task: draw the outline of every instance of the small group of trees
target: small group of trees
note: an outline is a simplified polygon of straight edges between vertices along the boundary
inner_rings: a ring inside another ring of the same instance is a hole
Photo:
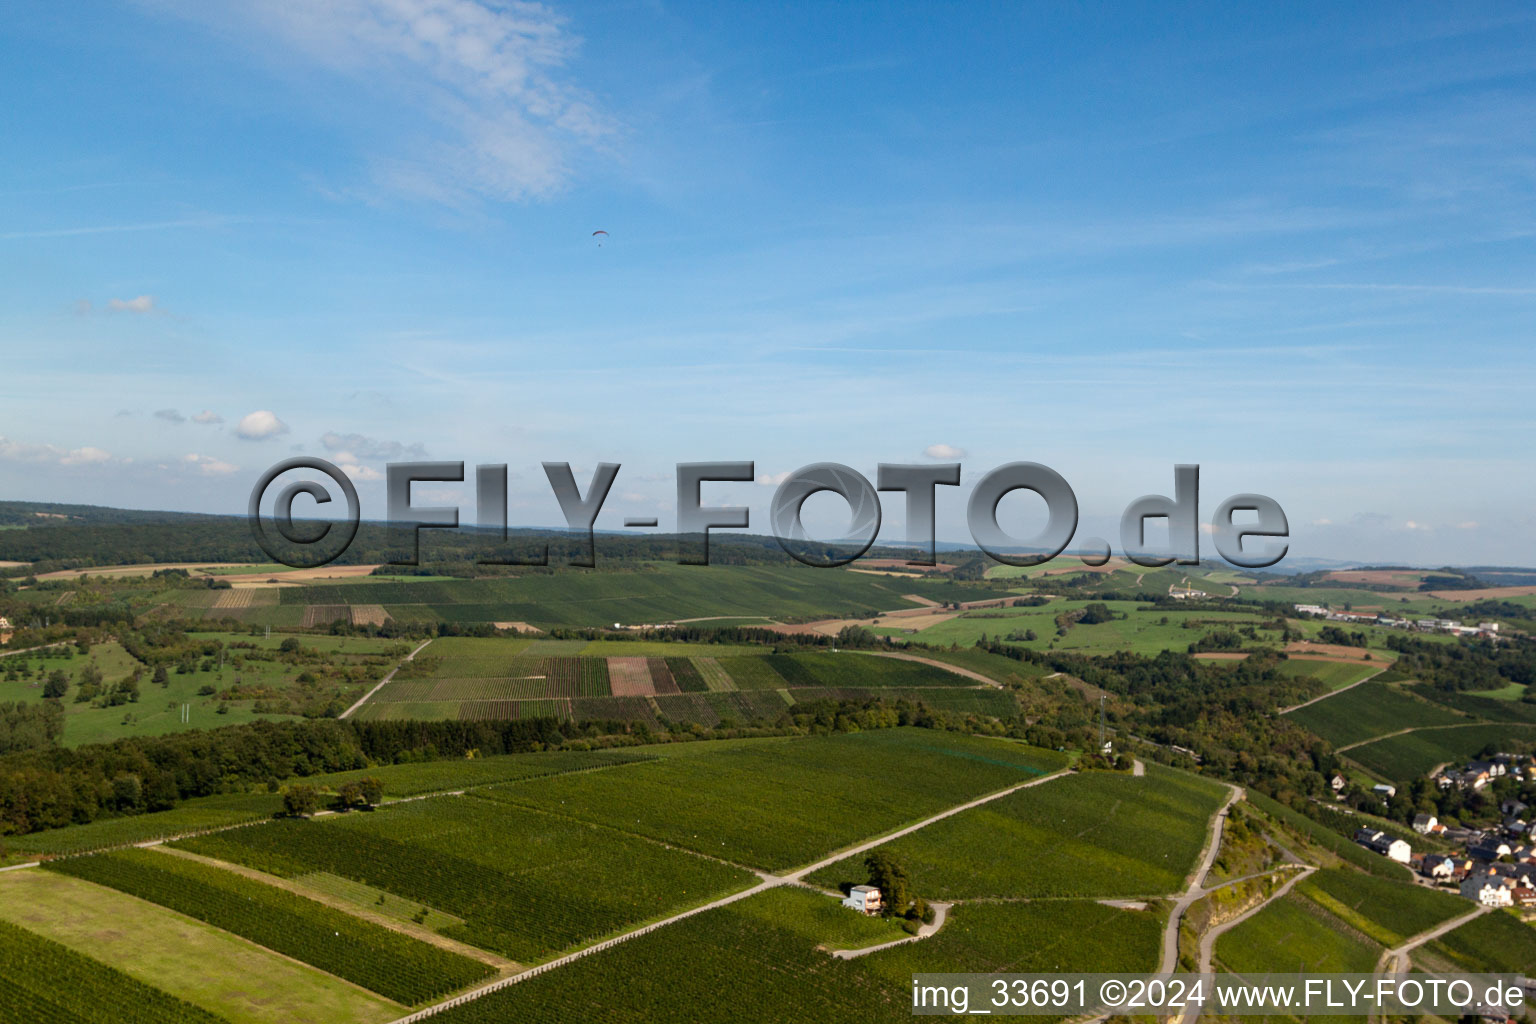
[[[927,901],[913,892],[910,880],[904,868],[883,851],[875,849],[865,857],[865,866],[868,873],[868,884],[879,889],[881,894],[882,916],[889,918],[903,918],[910,922],[931,923],[936,915]]]
[[[370,776],[361,779],[349,781],[340,786],[331,800],[331,809],[339,811],[358,809],[369,809],[377,805],[382,799],[382,784],[378,778]],[[321,789],[311,784],[299,783],[289,787],[283,794],[284,813],[292,817],[308,817],[319,809],[322,797]]]

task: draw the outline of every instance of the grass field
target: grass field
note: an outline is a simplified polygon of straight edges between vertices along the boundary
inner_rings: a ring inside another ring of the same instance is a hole
[[[1336,746],[1342,746],[1412,727],[1450,724],[1467,721],[1461,715],[1413,696],[1392,684],[1371,681],[1289,713],[1288,718]]]
[[[1094,772],[1060,778],[951,817],[881,847],[909,872],[915,891],[929,899],[1151,896],[1180,890],[1204,846],[1211,817],[1226,796],[1226,789],[1201,779],[1152,766],[1144,777]],[[825,886],[867,881],[861,856],[836,863],[812,875],[812,881]]]
[[[195,920],[116,891],[53,872],[24,870],[0,874],[0,918],[86,955],[141,982],[211,1012],[233,1024],[289,1024],[307,1019],[337,1024],[381,1024],[403,1014],[400,1005]]]
[[[1375,741],[1351,750],[1345,755],[1376,775],[1399,782],[1406,782],[1425,774],[1438,764],[1469,760],[1489,744],[1497,746],[1513,741],[1528,742],[1536,738],[1536,724],[1504,723],[1431,728]]]
[[[408,1006],[464,988],[495,973],[488,965],[407,936],[304,897],[227,871],[161,851],[133,849],[51,862],[47,868],[124,892],[235,934]]]
[[[77,853],[154,840],[197,830],[227,826],[271,817],[283,808],[279,794],[223,795],[190,800],[168,810],[155,813],[107,819],[81,825],[6,838],[6,845],[24,853],[60,855]]]
[[[357,881],[464,920],[444,930],[446,935],[522,962],[532,962],[639,922],[747,886],[753,876],[739,869],[567,818],[471,796],[442,798],[398,804],[371,814],[353,814],[315,821],[286,820],[183,841],[177,847],[289,878],[321,871]],[[588,783],[609,773],[582,776]],[[617,770],[629,774],[645,764]]]
[[[905,728],[795,740],[775,744],[721,750],[573,778],[559,777],[491,788],[488,795],[593,821],[741,863],[769,869],[788,868],[977,796],[1036,776],[1066,764],[1065,755],[1001,741],[926,730]]]

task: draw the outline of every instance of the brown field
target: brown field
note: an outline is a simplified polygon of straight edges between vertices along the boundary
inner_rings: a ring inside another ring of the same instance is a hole
[[[1289,656],[1301,660],[1324,660],[1357,663],[1368,661],[1391,663],[1392,658],[1383,655],[1380,651],[1372,652],[1363,648],[1317,643],[1303,640],[1290,642],[1284,649]]]
[[[336,620],[350,621],[349,605],[306,605],[302,622],[303,627],[309,628],[326,626]]]
[[[1192,657],[1199,660],[1234,661],[1247,659],[1250,655],[1245,652],[1201,652],[1193,655]]]
[[[647,657],[611,657],[607,659],[612,695],[617,697],[632,696],[650,696],[656,694],[656,688],[650,672]]]
[[[525,622],[517,621],[511,621],[507,622],[496,622],[492,623],[493,627],[499,630],[511,630],[519,633],[538,634],[542,634],[543,631]]]
[[[201,563],[161,563],[137,565],[97,567],[56,571],[39,575],[38,579],[48,579],[77,578],[84,575],[99,576],[105,575],[116,576],[128,576],[151,575],[154,571],[169,569],[181,569],[193,574],[204,568],[235,568],[249,563]]]
[[[0,560],[0,568],[20,568],[32,564],[27,562]]]
[[[286,570],[269,574],[251,574],[244,576],[225,577],[237,588],[259,588],[288,585],[298,585],[336,579],[353,579],[369,576],[378,565],[337,566],[329,565],[315,568]]]
[[[250,590],[243,591],[230,589],[219,592],[212,607],[216,609],[241,609],[251,607],[254,603],[256,594]]]
[[[1091,566],[1084,563],[1075,566],[1059,567],[1043,570],[1039,575],[1050,576],[1073,574],[1084,572],[1099,573],[1111,573],[1124,568],[1136,568],[1124,560],[1112,557],[1103,566]]]
[[[912,566],[900,559],[861,559],[857,564],[860,568],[871,569],[904,569],[908,571],[948,573],[953,571],[957,567],[952,564],[940,563],[930,566]]]
[[[372,604],[351,606],[351,623],[355,626],[363,626],[367,625],[380,626],[384,625],[390,618],[382,605]]]
[[[1434,597],[1456,602],[1465,602],[1485,600],[1496,600],[1516,597],[1536,595],[1536,586],[1510,586],[1470,590],[1439,590],[1430,592]]]

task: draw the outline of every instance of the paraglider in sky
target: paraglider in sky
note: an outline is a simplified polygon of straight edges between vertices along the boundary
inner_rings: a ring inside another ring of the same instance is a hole
[[[606,230],[598,230],[593,232],[592,236],[598,243],[599,247],[601,247],[604,239],[608,238],[609,234]]]

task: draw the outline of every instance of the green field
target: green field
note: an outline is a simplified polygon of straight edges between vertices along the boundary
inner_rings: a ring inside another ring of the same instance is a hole
[[[51,862],[47,868],[136,896],[204,922],[352,982],[402,1004],[414,1004],[464,988],[495,973],[488,965],[409,937],[287,891],[163,851],[133,849]]]
[[[919,729],[901,728],[722,750],[577,777],[559,777],[491,788],[486,795],[593,821],[740,863],[772,870],[795,866],[983,794],[1032,778],[1066,764],[1065,755],[1008,742]]]
[[[1347,925],[1384,947],[1394,948],[1409,938],[1468,911],[1467,901],[1456,895],[1342,869],[1325,869],[1314,873],[1297,885],[1296,889]]]
[[[1411,695],[1393,684],[1371,681],[1289,713],[1287,718],[1337,747],[1359,742],[1411,727],[1452,724],[1466,721],[1465,717]]]
[[[32,869],[0,874],[0,919],[26,928],[180,1000],[194,1004],[234,1024],[292,1024],[296,1021],[323,1021],[327,1024],[382,1024],[403,1015],[404,1009],[398,1004],[193,919],[136,898],[59,873]],[[150,1016],[131,1019],[158,1024],[159,1018]]]
[[[561,950],[593,941],[621,928],[745,887],[754,880],[746,871],[592,825],[469,795],[400,803],[371,814],[351,814],[313,821],[286,820],[185,840],[177,847],[289,878],[323,872],[351,879],[464,920],[442,934],[525,963],[541,960]],[[610,773],[600,772],[580,777],[588,784]],[[646,768],[646,764],[615,770],[626,774]]]
[[[915,891],[928,899],[1051,897],[1121,897],[1162,895],[1182,888],[1206,841],[1211,818],[1227,795],[1226,787],[1151,765],[1145,777],[1096,772],[1071,775],[1034,786],[944,820],[880,847],[909,872]],[[861,856],[833,864],[810,877],[823,886],[866,882]]]
[[[1536,972],[1536,928],[1522,922],[1509,911],[1496,911],[1478,917],[1424,946],[1415,956],[1416,967],[1422,957],[1440,959],[1446,966],[1434,965],[1435,969],[1505,972],[1529,976]]]
[[[66,855],[155,840],[199,830],[222,827],[271,817],[283,808],[280,795],[262,793],[206,797],[185,802],[169,810],[148,814],[100,820],[92,823],[5,838],[8,846],[24,853]]]
[[[1216,942],[1215,957],[1223,969],[1241,973],[1293,972],[1298,973],[1371,973],[1385,948],[1328,912],[1312,900],[1293,890],[1226,932]]]
[[[1278,669],[1279,674],[1288,677],[1304,677],[1317,680],[1329,690],[1336,690],[1352,685],[1380,672],[1387,666],[1379,661],[1373,663],[1351,664],[1336,662],[1316,661],[1291,658],[1282,663]]]
[[[10,924],[0,922],[0,961],[8,966],[0,976],[0,1024],[52,1024],[57,1021],[84,1024],[126,1024],[143,1021],[159,1024],[221,1024],[223,1019],[184,1001],[172,997],[75,951]]]
[[[1426,729],[1383,739],[1351,749],[1346,756],[1377,775],[1401,783],[1408,782],[1427,773],[1438,764],[1468,761],[1489,744],[1497,746],[1513,742],[1529,742],[1536,738],[1536,724],[1507,723],[1503,724],[1479,724]]]

